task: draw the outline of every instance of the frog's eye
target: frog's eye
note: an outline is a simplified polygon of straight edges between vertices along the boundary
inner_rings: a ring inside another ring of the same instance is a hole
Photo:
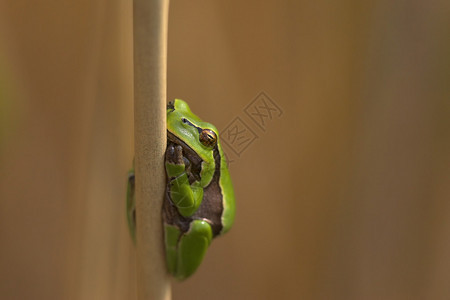
[[[207,147],[213,148],[216,145],[217,141],[217,136],[214,131],[213,131],[209,129],[202,129],[199,135],[199,139],[202,144]]]

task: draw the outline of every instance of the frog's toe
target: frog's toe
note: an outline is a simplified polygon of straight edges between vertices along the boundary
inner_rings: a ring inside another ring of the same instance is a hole
[[[131,236],[132,236],[133,241],[135,241],[135,232],[136,222],[135,201],[135,177],[134,170],[131,170],[128,175],[127,199],[127,216],[128,224]]]

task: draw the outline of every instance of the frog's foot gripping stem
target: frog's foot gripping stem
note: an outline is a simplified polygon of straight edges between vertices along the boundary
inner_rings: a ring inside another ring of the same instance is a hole
[[[128,174],[127,198],[127,216],[128,224],[131,236],[134,242],[136,242],[136,236],[135,238],[136,229],[135,231],[136,225],[136,221],[135,200],[135,178],[134,169],[132,169]]]
[[[189,230],[185,233],[182,234],[180,230],[177,226],[165,224],[165,229],[166,259],[169,272],[175,277],[180,280],[184,279],[193,274],[201,263],[208,247],[210,245],[212,238],[212,229],[208,222],[204,220],[195,220],[191,222]]]
[[[170,196],[172,201],[178,209],[179,212],[182,216],[187,217],[191,216],[198,208],[202,202],[203,194],[203,189],[199,181],[196,181],[191,184],[189,181],[189,177],[186,171],[186,166],[183,157],[183,151],[181,146],[177,145],[169,144],[167,148],[165,161],[166,159],[165,167],[168,178],[168,182],[170,189]]]

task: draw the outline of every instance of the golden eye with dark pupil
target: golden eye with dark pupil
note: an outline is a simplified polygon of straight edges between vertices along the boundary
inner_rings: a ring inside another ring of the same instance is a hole
[[[214,131],[213,131],[209,129],[203,129],[200,134],[199,137],[200,142],[205,146],[210,147],[212,147],[211,148],[215,146],[217,142],[217,137]]]

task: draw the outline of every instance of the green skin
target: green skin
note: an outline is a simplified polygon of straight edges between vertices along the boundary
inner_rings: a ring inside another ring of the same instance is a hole
[[[235,197],[229,173],[222,148],[220,144],[218,131],[212,124],[202,121],[192,113],[186,102],[177,99],[168,105],[167,118],[168,143],[166,153],[165,163],[167,183],[166,196],[163,207],[163,213],[165,237],[166,261],[168,271],[179,280],[185,279],[194,273],[200,264],[213,238],[226,232],[231,228],[235,215]],[[127,213],[130,230],[133,240],[135,240],[134,169],[129,174],[127,197]]]

